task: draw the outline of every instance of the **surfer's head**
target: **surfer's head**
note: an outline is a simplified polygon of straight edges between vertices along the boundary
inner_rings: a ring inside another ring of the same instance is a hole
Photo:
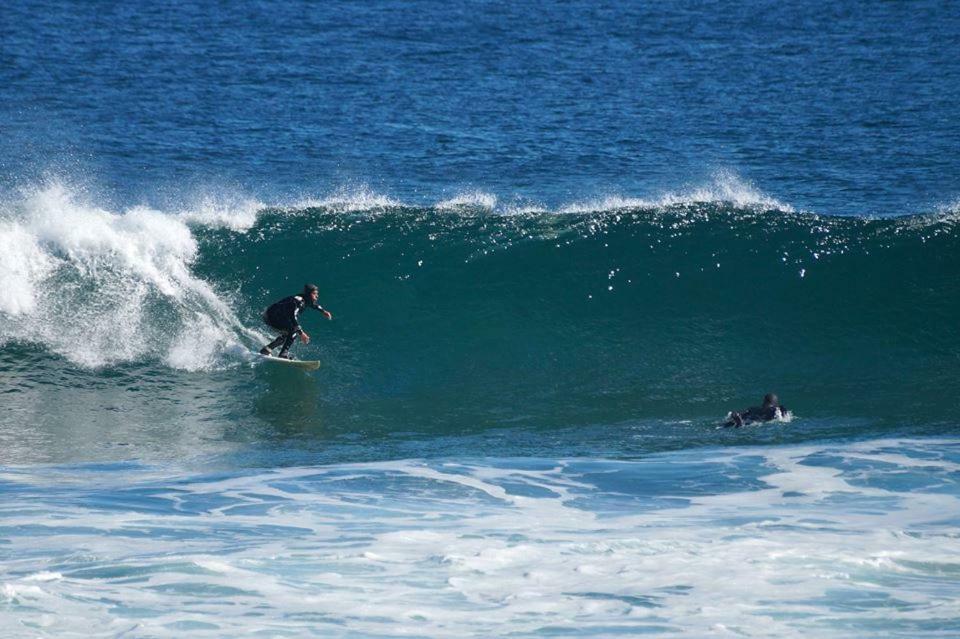
[[[304,297],[313,299],[315,301],[317,298],[319,293],[317,285],[312,284],[308,283],[304,285],[303,292]]]
[[[769,393],[764,396],[763,403],[763,407],[775,407],[779,406],[779,400],[777,396],[773,393]]]

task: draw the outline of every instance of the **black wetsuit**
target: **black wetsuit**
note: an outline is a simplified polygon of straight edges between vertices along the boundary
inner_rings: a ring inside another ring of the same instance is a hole
[[[303,308],[308,307],[322,312],[324,309],[318,304],[314,305],[303,295],[293,295],[285,298],[271,305],[263,314],[263,320],[267,325],[280,332],[279,336],[264,348],[271,350],[282,344],[280,356],[285,356],[290,347],[302,331],[298,318],[300,312]]]
[[[751,407],[741,412],[732,412],[727,422],[723,425],[728,426],[739,427],[748,423],[760,421],[764,422],[776,419],[787,412],[787,409],[781,405],[758,406]]]

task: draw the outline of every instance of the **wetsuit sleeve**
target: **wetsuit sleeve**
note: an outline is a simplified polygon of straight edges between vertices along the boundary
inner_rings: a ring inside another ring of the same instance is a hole
[[[294,334],[302,332],[302,328],[299,323],[298,319],[299,311],[301,307],[299,303],[294,303],[291,308],[291,323],[293,327]]]
[[[302,331],[298,318],[299,311],[301,307],[299,302],[295,296],[291,296],[285,300],[285,306],[284,311],[287,316],[287,320],[292,332],[297,333]]]

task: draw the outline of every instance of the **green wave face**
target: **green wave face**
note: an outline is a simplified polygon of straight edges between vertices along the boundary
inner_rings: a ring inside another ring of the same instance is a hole
[[[283,437],[321,433],[480,433],[489,428],[534,426],[554,433],[596,424],[611,430],[595,443],[616,441],[619,425],[654,424],[642,434],[673,447],[714,440],[712,426],[729,410],[746,407],[771,390],[809,426],[789,429],[797,437],[840,435],[865,423],[943,430],[958,419],[960,347],[960,246],[954,214],[889,219],[833,218],[719,202],[500,215],[478,207],[418,208],[387,204],[369,210],[343,211],[330,206],[263,210],[240,228],[204,226],[161,213],[93,218],[107,226],[78,238],[64,231],[42,233],[20,218],[20,251],[41,261],[14,271],[21,288],[7,290],[0,372],[21,397],[18,406],[46,406],[45,420],[64,424],[86,419],[98,429],[133,428],[140,439],[154,423],[158,448],[170,447],[169,424],[190,424],[197,439],[224,441],[256,439],[264,426]],[[276,370],[249,355],[269,338],[259,316],[268,303],[298,291],[306,281],[317,283],[334,322],[307,310],[301,321],[314,340],[296,354],[324,362],[318,374]],[[33,408],[23,408],[10,423],[41,419]]]
[[[346,396],[418,403],[500,419],[529,415],[601,420],[715,414],[721,406],[755,401],[769,389],[811,414],[944,416],[954,410],[944,399],[958,392],[958,240],[954,220],[927,217],[880,220],[834,218],[706,204],[658,208],[632,208],[571,214],[537,213],[509,216],[403,208],[356,214],[317,209],[265,212],[248,232],[202,231],[197,274],[222,289],[240,291],[233,304],[245,324],[255,326],[260,309],[274,298],[295,292],[306,279],[321,284],[321,301],[337,314],[333,324],[306,316],[317,344],[302,350],[323,358]]]

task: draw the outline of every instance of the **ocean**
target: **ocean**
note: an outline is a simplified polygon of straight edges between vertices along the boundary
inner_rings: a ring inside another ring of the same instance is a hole
[[[12,0],[0,8],[0,622],[2,637],[882,637],[960,637],[960,212],[960,11],[947,3],[599,3],[382,2],[84,3]],[[266,362],[254,353],[273,336],[259,317],[267,305],[300,290],[314,282],[333,320],[306,309],[300,319],[313,339],[293,352],[322,363],[315,373]],[[727,412],[758,404],[765,393],[776,392],[790,412],[774,422],[724,429]]]

